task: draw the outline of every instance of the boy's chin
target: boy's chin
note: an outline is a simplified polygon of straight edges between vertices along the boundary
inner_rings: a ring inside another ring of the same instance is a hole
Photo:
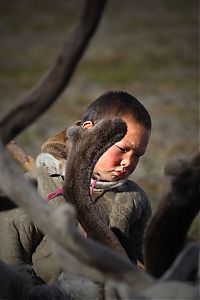
[[[119,176],[111,176],[110,178],[104,179],[104,181],[115,182],[125,179],[125,177]]]
[[[115,183],[115,181],[126,180],[128,177],[128,175],[123,175],[125,176],[117,176],[113,177],[110,181],[114,181]]]
[[[104,175],[97,174],[99,175],[95,175],[94,174],[93,179],[95,179],[99,181],[114,182],[128,178],[125,176],[119,176],[109,175],[107,174],[103,176]]]

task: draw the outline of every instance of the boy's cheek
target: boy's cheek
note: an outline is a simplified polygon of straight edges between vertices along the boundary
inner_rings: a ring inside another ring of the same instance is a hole
[[[137,167],[137,166],[139,162],[139,160],[135,162],[131,165],[129,171],[128,169],[129,175],[133,173]]]

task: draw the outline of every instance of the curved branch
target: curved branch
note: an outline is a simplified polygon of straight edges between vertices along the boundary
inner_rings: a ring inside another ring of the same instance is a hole
[[[90,279],[99,282],[106,282],[109,278],[121,282],[125,282],[133,287],[137,290],[150,286],[154,283],[154,279],[147,274],[139,271],[129,260],[113,251],[109,248],[97,242],[92,242],[79,233],[75,224],[75,210],[71,205],[63,206],[64,207],[59,206],[53,210],[51,222],[56,223],[56,229],[60,232],[65,232],[66,237],[64,238],[67,240],[62,242],[62,246],[65,242],[65,248],[60,247],[61,243],[57,244],[53,243],[53,247],[57,258],[60,263],[67,272],[77,275],[85,276]],[[53,239],[57,241],[61,237]]]
[[[31,91],[22,101],[22,102],[12,109],[0,122],[0,137],[3,143],[6,144],[17,136],[20,132],[34,121],[52,105],[61,92],[62,92],[67,85],[74,71],[86,48],[97,27],[102,15],[107,0],[97,0],[95,1],[85,0],[85,4],[78,22],[65,43],[63,48],[54,65],[44,77]]]

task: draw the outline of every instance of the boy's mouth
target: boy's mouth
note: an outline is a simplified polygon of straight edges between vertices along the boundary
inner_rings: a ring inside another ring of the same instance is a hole
[[[124,176],[126,172],[121,170],[114,170],[113,173],[115,176],[120,177]]]

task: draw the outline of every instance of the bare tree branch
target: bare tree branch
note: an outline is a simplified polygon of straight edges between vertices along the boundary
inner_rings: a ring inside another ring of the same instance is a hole
[[[120,282],[125,282],[136,290],[141,290],[151,285],[155,281],[147,274],[141,272],[132,264],[126,259],[118,255],[110,249],[97,242],[85,239],[82,235],[80,235],[76,228],[72,229],[72,210],[68,206],[64,208],[59,207],[56,211],[55,218],[62,219],[64,223],[58,225],[62,227],[65,223],[65,228],[67,228],[68,248],[65,247],[65,251],[59,246],[54,246],[56,257],[66,271],[76,275],[81,275],[91,279],[91,280],[99,282],[105,282],[110,279]]]
[[[107,0],[97,0],[95,1],[85,0],[85,4],[78,22],[65,43],[63,48],[54,65],[44,77],[31,91],[22,101],[22,102],[12,109],[0,122],[0,136],[3,143],[6,144],[16,137],[22,130],[32,123],[54,103],[56,99],[67,85],[74,71],[86,48],[98,25],[104,10]]]
[[[182,299],[186,300],[195,300],[199,299],[199,290],[197,285],[193,285],[183,282],[174,281],[170,281],[160,282],[158,279],[155,284],[148,288],[143,291],[142,295],[147,297],[152,300],[158,299],[169,300],[167,299],[174,300],[178,300]],[[135,298],[130,298],[130,300]]]
[[[147,297],[149,296],[144,296],[142,290],[140,291],[136,291],[136,290],[125,283],[120,282],[120,283],[115,282],[117,281],[111,281],[111,280],[107,282],[105,287],[106,295],[106,299],[123,300],[125,299],[130,300],[152,300],[154,299]]]
[[[7,148],[11,154],[22,166],[26,171],[30,171],[34,169],[35,167],[35,160],[22,149],[16,142],[17,141],[12,140],[11,142],[7,144]]]

